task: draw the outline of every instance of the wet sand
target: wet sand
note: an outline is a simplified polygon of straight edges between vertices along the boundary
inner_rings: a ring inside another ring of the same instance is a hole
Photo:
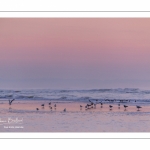
[[[48,103],[51,101],[33,101],[15,100],[11,106],[8,105],[8,101],[0,101],[0,132],[150,132],[150,105],[141,105],[142,107],[139,112],[136,107],[136,103],[134,104],[125,103],[128,107],[125,109],[122,103],[119,109],[118,103],[106,103],[101,106],[101,104],[97,104],[96,107],[89,109],[84,109],[87,103],[83,102],[61,101],[52,101],[51,105],[53,108],[51,110]],[[22,120],[22,123],[16,122],[3,124],[3,121],[7,121],[9,119],[16,120]],[[111,104],[113,107],[110,111],[109,105]],[[44,109],[40,104],[45,104]],[[66,112],[63,112],[64,108],[66,108]],[[40,108],[37,112],[36,108]],[[56,110],[54,107],[56,103]],[[80,108],[80,106],[81,105],[84,107]]]

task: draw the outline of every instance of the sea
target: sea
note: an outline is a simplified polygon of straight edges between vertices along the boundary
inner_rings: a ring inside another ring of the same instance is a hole
[[[95,100],[102,101],[109,101],[113,100],[117,101],[122,100],[126,101],[130,101],[130,103],[135,102],[144,104],[145,103],[150,104],[150,90],[142,90],[138,88],[115,88],[113,89],[92,89],[74,90],[66,90],[62,89],[58,90],[44,89],[36,89],[16,90],[0,90],[0,100],[6,100],[11,99],[22,100],[44,100],[63,101],[73,101],[80,102],[95,101]]]

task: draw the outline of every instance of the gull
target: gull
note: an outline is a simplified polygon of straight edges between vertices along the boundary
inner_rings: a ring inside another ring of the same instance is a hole
[[[48,104],[51,105],[51,102]]]
[[[66,108],[62,111],[66,112]]]
[[[15,99],[11,100],[9,100],[9,105],[13,104],[12,103]]]
[[[113,106],[111,105],[109,105],[109,106],[111,110]]]
[[[44,104],[40,105],[43,107],[44,107]]]
[[[129,106],[125,105],[124,105],[125,110],[126,108],[127,107]]]
[[[143,107],[139,106],[135,106],[139,109],[138,110]]]
[[[39,109],[40,108],[36,108],[37,112]]]
[[[84,106],[80,105],[80,109],[81,108]]]
[[[120,107],[120,102],[118,105],[119,109]]]
[[[92,104],[87,104],[87,107],[92,106]]]
[[[56,109],[56,104],[54,106]]]

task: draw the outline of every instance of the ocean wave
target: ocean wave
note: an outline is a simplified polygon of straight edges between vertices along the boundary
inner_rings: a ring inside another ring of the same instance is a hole
[[[112,100],[116,99],[117,100],[122,99],[139,100],[139,99],[144,102],[148,102],[150,101],[145,101],[150,99],[150,90],[141,90],[137,88],[118,88],[112,89],[108,88],[110,89],[92,89],[84,90],[86,89],[80,90],[54,90],[44,89],[32,90],[34,89],[28,90],[5,90],[1,89],[0,95],[0,99],[12,99],[14,98],[20,100],[67,100],[80,101],[99,100],[103,100],[107,99]]]

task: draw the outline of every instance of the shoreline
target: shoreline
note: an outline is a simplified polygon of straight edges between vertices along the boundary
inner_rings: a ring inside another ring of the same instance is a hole
[[[56,103],[56,109],[50,110],[48,103],[48,101],[19,101],[15,100],[10,107],[7,101],[6,103],[0,104],[0,117],[1,121],[3,120],[7,120],[10,118],[13,120],[23,120],[23,124],[11,124],[12,128],[9,128],[9,125],[0,125],[0,132],[150,132],[150,106],[142,106],[142,108],[139,112],[135,106],[131,105],[125,110],[122,104],[119,109],[117,104],[113,104],[112,111],[109,107],[110,104],[104,104],[102,108],[100,104],[97,105],[96,108],[92,108],[85,111],[86,102],[58,102],[52,102],[51,106],[53,107]],[[45,104],[44,108],[40,107],[43,103]],[[80,105],[84,106],[80,109]],[[38,111],[36,110],[37,106],[39,109]],[[66,112],[62,111],[66,108]],[[14,128],[19,126],[21,128]]]
[[[85,106],[88,104],[90,104],[90,102],[84,102],[68,101],[57,101],[39,100],[34,100],[30,101],[26,100],[15,100],[12,105],[9,105],[7,101],[4,100],[3,103],[1,100],[0,107],[0,111],[3,110],[7,111],[18,110],[29,111],[33,111],[37,112],[36,108],[40,109],[38,111],[38,112],[42,111],[43,112],[47,112],[51,111],[60,112],[64,110],[66,108],[67,111],[73,112],[86,111],[98,112],[150,112],[150,105],[140,104],[141,105],[139,106],[143,107],[138,110],[136,107],[139,104],[135,103],[136,104],[130,103],[120,103],[120,107],[119,107],[117,102],[111,103],[103,103],[102,107],[101,104],[97,104],[95,108],[93,105],[93,108],[86,109]],[[111,110],[109,107],[109,105],[113,106]],[[125,110],[124,105],[126,105],[128,106]],[[44,107],[40,106],[44,103]],[[51,105],[49,105],[49,102],[51,102]],[[56,109],[54,106],[56,103]],[[82,108],[80,108],[80,105],[82,105]],[[50,108],[51,106],[52,108],[52,109]]]

